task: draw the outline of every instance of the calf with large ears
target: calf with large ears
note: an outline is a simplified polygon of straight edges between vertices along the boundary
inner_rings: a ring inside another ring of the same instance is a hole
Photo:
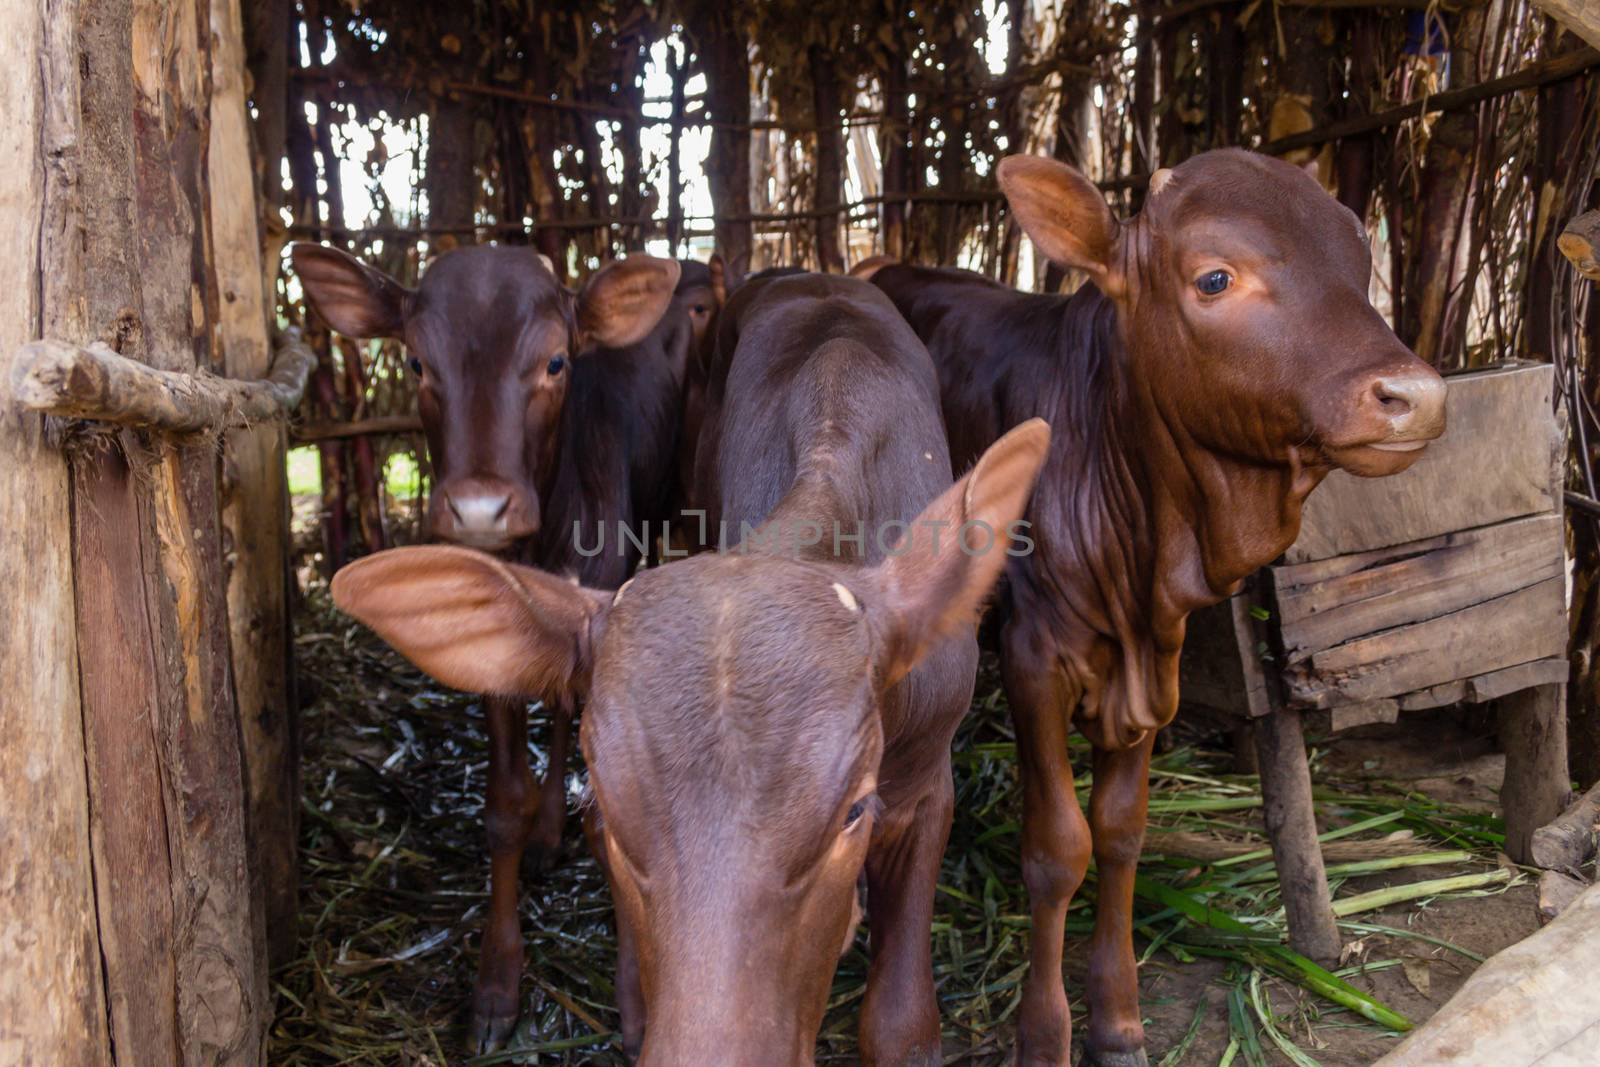
[[[642,572],[615,595],[455,546],[401,548],[352,563],[333,582],[334,601],[435,677],[462,690],[504,693],[562,693],[587,699],[581,733],[596,803],[590,836],[612,883],[619,927],[619,994],[626,1046],[648,1067],[706,1064],[793,1067],[810,1064],[837,956],[853,934],[857,877],[915,862],[929,881],[900,898],[872,896],[874,958],[867,1000],[880,1017],[865,1061],[920,1065],[940,1062],[928,947],[933,881],[948,825],[950,796],[936,793],[932,810],[887,811],[886,749],[903,744],[907,721],[886,720],[882,705],[931,651],[971,638],[975,619],[1008,557],[1004,532],[988,541],[957,535],[968,523],[1006,532],[1020,518],[1048,446],[1049,430],[1036,419],[995,442],[972,471],[923,508],[898,547],[873,564],[746,551],[710,553]],[[906,834],[904,823],[918,818],[938,823],[925,835]]]
[[[669,518],[686,365],[694,327],[686,301],[673,301],[681,267],[674,261],[638,255],[603,266],[575,294],[559,284],[544,257],[525,247],[472,247],[446,253],[431,264],[415,290],[337,249],[296,243],[291,259],[312,307],[336,330],[349,336],[401,338],[418,382],[418,402],[434,476],[429,529],[438,540],[490,550],[610,589],[622,583],[638,561],[637,542],[617,537],[618,524],[646,530]],[[518,870],[526,846],[545,859],[558,848],[564,819],[571,704],[557,688],[484,689],[497,695],[485,701],[489,746],[486,825],[491,862],[491,896],[473,1003],[471,1045],[490,1051],[508,1035],[517,1019],[523,948],[517,909]],[[549,770],[540,786],[528,764],[525,697],[541,697],[553,708]],[[576,551],[574,526],[590,541],[603,529],[620,542],[597,554]]]

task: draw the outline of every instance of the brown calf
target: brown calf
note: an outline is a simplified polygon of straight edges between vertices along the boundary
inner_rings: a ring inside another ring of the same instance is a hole
[[[1370,257],[1362,223],[1297,167],[1239,150],[1221,150],[1156,175],[1143,213],[1119,224],[1092,183],[1063,164],[1027,156],[1002,160],[999,181],[1023,229],[1052,261],[1086,272],[1092,282],[1070,297],[1020,294],[967,272],[889,266],[872,276],[928,344],[939,371],[954,460],[959,467],[1019,421],[1043,416],[1056,432],[1029,514],[1036,552],[1010,562],[997,609],[1004,682],[1015,719],[1024,791],[1023,870],[1032,905],[1031,969],[1018,1022],[1020,1064],[1067,1064],[1071,1021],[1061,979],[1063,922],[1092,852],[1100,879],[1089,971],[1089,1062],[1122,1066],[1145,1063],[1131,935],[1132,887],[1146,816],[1148,758],[1154,733],[1177,712],[1177,662],[1189,612],[1230,595],[1244,578],[1295,541],[1303,499],[1332,468],[1379,476],[1405,470],[1444,426],[1444,382],[1405,348],[1367,301]],[[1092,798],[1087,823],[1075,796],[1065,737],[1074,721],[1095,745]]]
[[[749,534],[739,551],[708,553],[641,573],[613,596],[456,548],[397,549],[350,565],[334,580],[335,601],[445,683],[498,692],[565,692],[585,698],[582,740],[594,795],[586,829],[614,890],[620,952],[618,986],[625,1046],[646,1067],[795,1067],[810,1064],[833,970],[854,929],[857,878],[866,871],[874,958],[861,1020],[864,1063],[938,1064],[939,1034],[928,942],[936,876],[952,813],[948,742],[970,699],[977,652],[972,629],[1048,446],[1048,429],[1036,421],[1017,428],[987,451],[970,474],[952,486],[934,373],[925,351],[880,293],[860,282],[815,276],[750,283],[732,298],[719,324],[701,466],[712,519]]]
[[[694,324],[692,286],[673,299],[679,264],[640,255],[598,270],[576,297],[557,283],[544,258],[526,247],[477,247],[447,253],[430,266],[415,292],[337,249],[297,243],[292,259],[311,304],[334,329],[351,337],[400,337],[419,381],[419,404],[435,479],[428,518],[437,539],[493,550],[605,589],[619,586],[639,561],[636,543],[619,537],[618,522],[636,529],[668,519],[685,370]],[[484,702],[489,741],[486,825],[491,862],[491,894],[472,1013],[470,1043],[482,1052],[498,1046],[517,1021],[523,949],[518,913],[519,869],[526,845],[542,860],[554,855],[561,838],[572,705],[563,691],[530,691],[553,707],[549,769],[539,785],[528,763],[525,694],[491,693]],[[603,529],[607,544],[594,553]],[[573,541],[578,529],[585,552]]]

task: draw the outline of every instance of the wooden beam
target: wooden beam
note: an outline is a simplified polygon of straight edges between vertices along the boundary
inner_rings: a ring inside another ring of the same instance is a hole
[[[1578,35],[1594,47],[1600,48],[1600,0],[1534,0],[1534,5]]]
[[[291,427],[291,438],[295,444],[308,444],[322,441],[366,436],[397,435],[423,432],[420,416],[413,414],[378,416],[349,421],[335,422],[307,423]]]
[[[14,361],[11,384],[14,398],[24,408],[61,417],[85,419],[177,433],[218,432],[287,417],[299,403],[316,357],[292,329],[281,343],[268,377],[253,381],[238,381],[201,372],[163,371],[125,357],[100,342],[87,347],[48,339],[25,344]]]
[[[1321,127],[1262,143],[1256,150],[1266,154],[1279,155],[1297,148],[1315,146],[1331,141],[1388,128],[1423,115],[1459,109],[1498,96],[1547,84],[1574,76],[1600,64],[1600,51],[1588,47],[1533,63],[1508,75],[1465,87],[1436,94],[1368,115],[1357,116]]]

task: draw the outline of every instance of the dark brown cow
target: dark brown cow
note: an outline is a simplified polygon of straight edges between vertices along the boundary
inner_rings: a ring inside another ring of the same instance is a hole
[[[607,870],[617,907],[624,1045],[646,1067],[795,1067],[810,1064],[837,957],[853,936],[857,877],[868,882],[873,961],[861,1019],[864,1063],[921,1066],[941,1062],[929,932],[937,872],[952,813],[949,741],[970,700],[977,652],[972,626],[1004,558],[1050,438],[1037,420],[1008,433],[953,487],[938,407],[937,381],[925,350],[877,290],[854,280],[812,276],[747,283],[721,315],[700,469],[711,521],[748,534],[739,551],[707,553],[642,572],[613,596],[457,548],[397,549],[350,565],[334,580],[334,598],[434,676],[459,687],[505,692],[565,692],[585,698],[582,738],[595,804],[587,810],[590,839]]]
[[[576,296],[558,284],[542,257],[524,247],[475,247],[447,253],[431,265],[414,292],[341,251],[298,243],[292,260],[312,305],[335,330],[353,337],[396,337],[405,341],[411,368],[420,375],[419,400],[435,481],[429,512],[430,531],[441,540],[497,551],[605,589],[620,586],[640,560],[637,542],[620,537],[618,524],[646,533],[669,517],[686,364],[693,330],[694,286],[684,288],[670,313],[679,264],[641,255],[600,269]],[[552,706],[552,735],[546,779],[538,785],[528,762],[525,701],[503,693],[484,700],[489,742],[486,830],[491,860],[491,897],[473,1003],[470,1044],[483,1051],[497,1047],[516,1023],[524,948],[518,915],[519,868],[526,845],[542,860],[553,855],[561,839],[572,707],[562,692],[533,692]]]
[[[1188,613],[1230,595],[1250,572],[1274,559],[1294,541],[1305,496],[1336,466],[1367,476],[1403,471],[1444,426],[1444,384],[1404,347],[1368,302],[1369,250],[1361,223],[1297,167],[1238,150],[1222,150],[1156,175],[1143,213],[1119,224],[1092,183],[1061,163],[1029,157],[1004,159],[998,177],[1018,220],[1040,251],[1059,264],[1086,272],[1092,282],[1070,297],[1020,294],[963,271],[884,267],[872,276],[928,344],[938,367],[954,462],[959,466],[1025,418],[1046,417],[1056,432],[1029,514],[1036,552],[1011,563],[997,608],[1004,682],[1016,722],[1024,791],[1023,872],[1032,903],[1031,969],[1020,1014],[1020,1063],[1066,1064],[1071,1020],[1061,979],[1063,920],[1092,852],[1098,868],[1098,909],[1089,967],[1089,1052],[1093,1063],[1124,1065],[1145,1063],[1131,935],[1132,885],[1145,823],[1148,761],[1153,737],[1178,709],[1177,666]],[[1087,824],[1075,797],[1065,735],[1073,722],[1094,742],[1093,791]]]

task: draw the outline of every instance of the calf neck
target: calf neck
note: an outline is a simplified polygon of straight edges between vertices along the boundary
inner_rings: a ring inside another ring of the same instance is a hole
[[[1443,429],[1444,383],[1400,343],[1367,300],[1370,260],[1364,226],[1300,169],[1250,152],[1223,149],[1154,175],[1143,213],[1119,224],[1091,183],[1063,164],[1025,156],[1002,161],[1000,183],[1021,225],[1042,253],[1090,279],[1072,297],[1022,295],[967,272],[886,266],[871,275],[928,344],[937,366],[956,465],[1024,418],[1045,417],[1057,431],[1029,513],[1035,553],[1010,562],[998,611],[1003,675],[1017,724],[1024,785],[1024,873],[1033,903],[1032,965],[1020,1018],[1021,1063],[1063,1064],[1068,1056],[1070,1021],[1060,979],[1062,920],[1092,850],[1100,872],[1099,910],[1091,955],[1089,1053],[1098,1063],[1144,1062],[1130,927],[1132,878],[1144,825],[1145,783],[1151,738],[1178,707],[1178,659],[1189,612],[1224,598],[1295,541],[1305,496],[1335,467],[1374,477],[1404,470]],[[1096,746],[1093,799],[1087,823],[1073,793],[1063,736],[1074,721]]]

